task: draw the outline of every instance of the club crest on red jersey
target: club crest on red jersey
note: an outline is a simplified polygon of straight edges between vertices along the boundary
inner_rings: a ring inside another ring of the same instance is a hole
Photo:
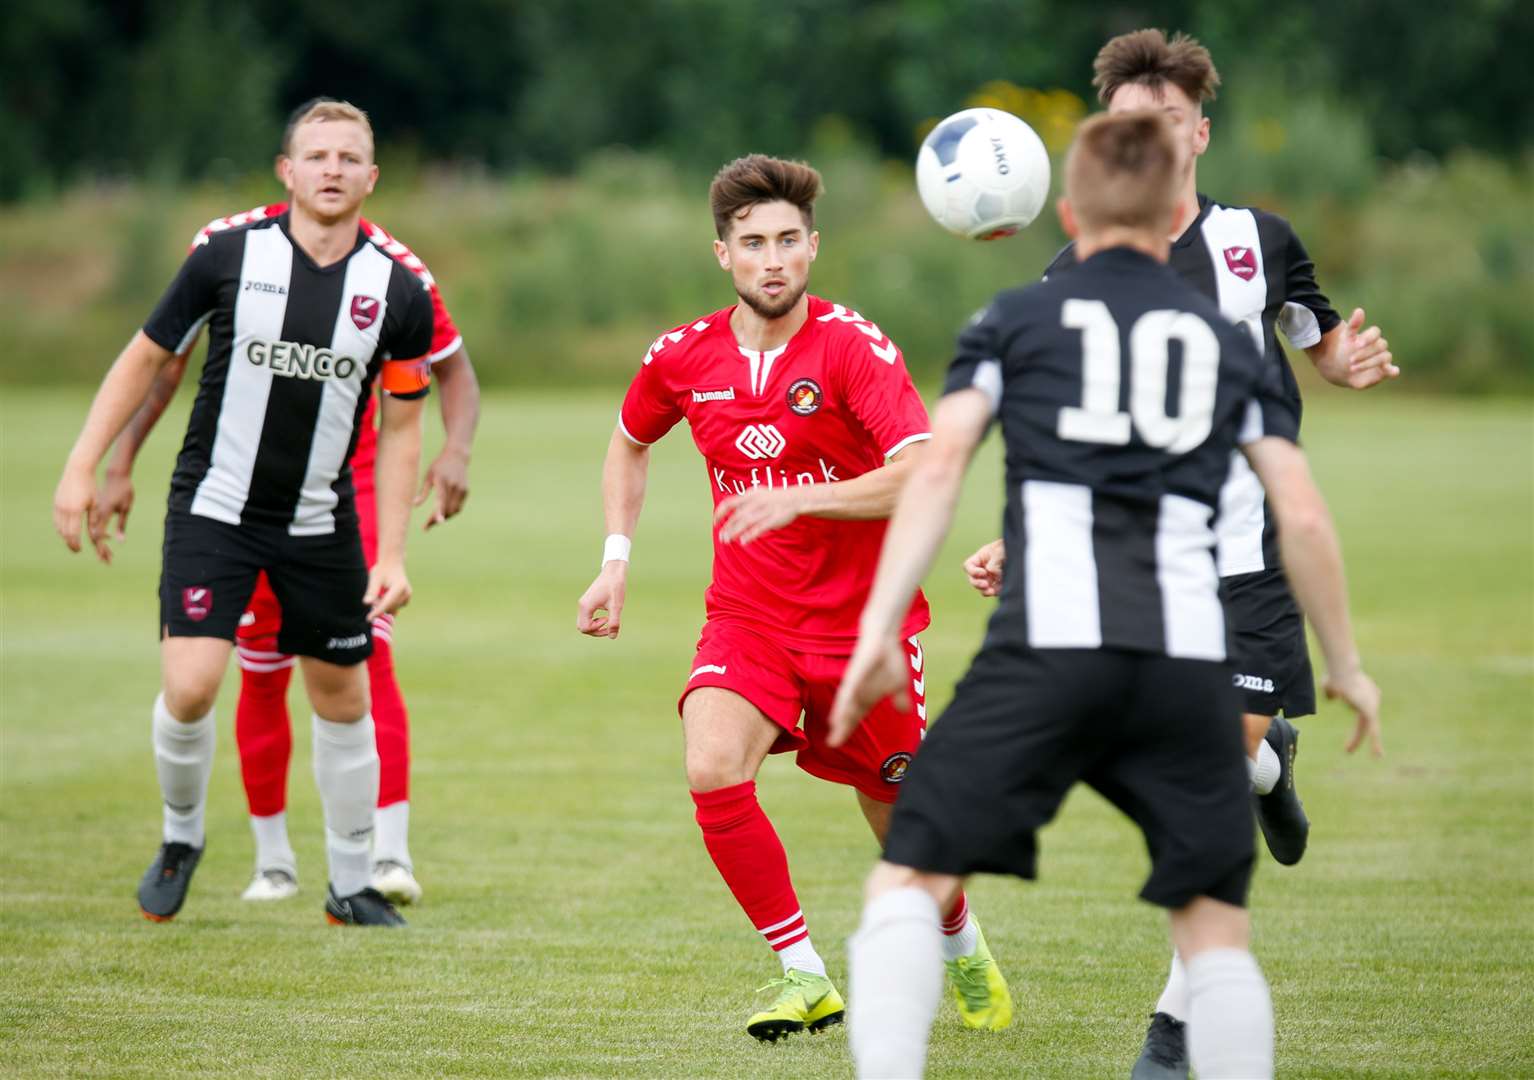
[[[807,416],[817,411],[822,404],[824,395],[822,389],[813,379],[801,378],[790,385],[787,392],[787,403],[792,412],[798,415]]]
[[[1255,253],[1252,248],[1243,246],[1235,246],[1224,249],[1223,253],[1226,264],[1229,270],[1238,277],[1245,281],[1251,281],[1257,274],[1257,262]]]
[[[357,295],[352,298],[350,309],[350,314],[353,322],[359,330],[367,330],[376,320],[380,310],[380,301],[376,298],[363,295]]]
[[[183,611],[188,618],[195,622],[203,621],[211,612],[213,599],[212,589],[204,586],[183,587],[182,594]]]
[[[881,778],[887,783],[898,783],[902,782],[913,758],[912,753],[902,751],[890,755],[881,765],[879,771]]]

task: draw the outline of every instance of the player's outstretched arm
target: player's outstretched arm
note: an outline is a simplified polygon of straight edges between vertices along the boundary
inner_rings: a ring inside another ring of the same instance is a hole
[[[614,430],[603,466],[602,491],[607,534],[600,573],[578,601],[577,630],[588,636],[614,638],[619,634],[626,587],[630,543],[642,510],[647,482],[649,447],[632,442],[619,427]]]
[[[837,520],[882,520],[890,518],[902,490],[916,462],[925,451],[927,444],[924,440],[909,444],[887,459],[884,465],[856,477],[825,483],[768,488],[760,487],[722,500],[716,507],[714,518],[721,541],[747,544],[769,531],[786,526],[802,515]]]
[[[1356,308],[1349,319],[1328,331],[1317,344],[1305,350],[1322,377],[1335,385],[1362,390],[1400,376],[1400,370],[1378,325],[1363,329],[1365,318],[1363,308]]]
[[[1294,444],[1282,438],[1266,437],[1244,446],[1244,452],[1261,481],[1277,518],[1282,563],[1297,600],[1318,634],[1327,670],[1323,685],[1328,698],[1340,698],[1356,712],[1357,725],[1345,748],[1351,753],[1367,738],[1376,757],[1382,753],[1379,711],[1381,691],[1363,670],[1351,627],[1341,550],[1331,516],[1310,472],[1304,453]]]
[[[424,398],[401,398],[386,394],[381,402],[379,436],[375,472],[378,543],[376,563],[370,568],[367,590],[362,600],[370,606],[369,620],[403,607],[410,600],[411,588],[405,572],[406,535],[420,459]]]
[[[952,524],[968,463],[982,438],[994,411],[991,399],[980,389],[963,389],[944,396],[935,412],[931,445],[915,463],[898,502],[886,534],[875,579],[861,617],[859,639],[839,687],[830,719],[830,745],[841,745],[873,706],[892,693],[903,694],[907,667],[899,639],[901,625],[919,583],[929,571]]]
[[[189,354],[196,340],[172,359],[156,375],[146,398],[117,439],[106,466],[98,502],[103,523],[109,532],[113,517],[117,517],[116,540],[124,541],[127,520],[135,498],[131,475],[137,454],[177,391],[186,370]]]
[[[68,457],[54,497],[53,513],[55,528],[71,551],[80,551],[82,521],[101,561],[109,563],[112,557],[107,540],[107,520],[96,486],[96,468],[145,398],[158,373],[172,358],[172,352],[157,344],[140,329],[121,352],[106,375],[94,399],[81,432]]]
[[[965,560],[963,566],[969,585],[985,597],[994,597],[998,595],[1001,586],[1006,557],[1004,540],[1000,538],[984,545]]]
[[[446,437],[441,451],[429,466],[415,500],[417,506],[424,504],[434,489],[437,494],[436,505],[424,523],[424,529],[428,530],[454,516],[462,509],[469,491],[467,478],[473,440],[479,419],[480,395],[477,377],[465,348],[461,345],[456,351],[434,364],[432,369],[441,399],[441,413]]]

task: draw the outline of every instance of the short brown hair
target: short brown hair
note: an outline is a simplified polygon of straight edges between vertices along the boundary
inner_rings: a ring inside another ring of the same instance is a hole
[[[283,156],[291,156],[292,143],[295,131],[301,124],[312,121],[345,120],[358,123],[365,131],[371,149],[374,137],[369,118],[365,111],[348,102],[328,97],[316,97],[296,107],[290,115],[282,136],[280,151]]]
[[[1207,49],[1196,40],[1181,32],[1175,33],[1169,40],[1161,29],[1142,29],[1115,37],[1105,44],[1095,58],[1093,85],[1097,88],[1100,101],[1106,106],[1120,86],[1138,83],[1158,92],[1167,82],[1176,86],[1196,104],[1214,99],[1221,80]]]
[[[722,240],[726,238],[735,220],[759,203],[785,201],[797,207],[803,216],[807,232],[814,229],[814,202],[823,191],[822,179],[817,170],[803,162],[785,160],[760,154],[753,154],[730,161],[717,172],[710,186],[710,202],[718,237]]]
[[[1167,231],[1170,227],[1183,175],[1184,158],[1167,120],[1159,112],[1139,110],[1120,114],[1099,113],[1081,124],[1068,154],[1065,173],[1066,197],[1081,228],[1090,230],[1113,226]]]

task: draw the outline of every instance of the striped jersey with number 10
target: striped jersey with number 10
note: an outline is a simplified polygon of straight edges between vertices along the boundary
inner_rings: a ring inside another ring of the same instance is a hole
[[[1101,252],[1033,287],[1001,293],[962,334],[944,391],[983,390],[1000,416],[1006,451],[1007,499],[1004,532],[1008,563],[989,640],[1038,648],[1111,648],[1222,662],[1228,647],[1215,558],[1215,520],[1233,449],[1268,434],[1294,440],[1299,416],[1249,337],[1167,266],[1122,246]]]
[[[209,347],[190,421],[172,481],[170,508],[232,524],[261,523],[285,526],[291,535],[325,535],[355,521],[349,460],[375,378],[388,393],[403,397],[423,396],[429,387],[428,355],[433,333],[432,305],[425,281],[373,244],[360,228],[350,254],[330,266],[320,267],[290,238],[287,214],[204,234],[143,328],[149,338],[170,351],[181,353],[207,324]]]
[[[1301,412],[1301,397],[1297,382],[1276,334],[1279,329],[1296,348],[1310,348],[1341,321],[1316,283],[1313,262],[1286,219],[1260,209],[1221,205],[1200,194],[1198,215],[1171,247],[1169,267],[1218,307],[1225,318],[1247,331],[1274,368],[1282,390],[1297,415]],[[1278,569],[1277,532],[1265,506],[1262,487],[1242,456],[1233,456],[1229,481],[1223,490],[1217,549],[1220,574],[1225,577]],[[1073,243],[1060,252],[1044,273],[1046,278],[1076,263]]]

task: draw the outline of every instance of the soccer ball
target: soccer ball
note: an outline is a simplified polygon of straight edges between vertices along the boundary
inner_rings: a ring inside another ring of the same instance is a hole
[[[1042,140],[1026,122],[1007,112],[990,108],[970,108],[941,120],[925,138],[917,157],[916,176],[920,197],[929,214],[945,229],[971,239],[986,240],[1011,235],[1035,220],[1049,192],[1051,164]]]

